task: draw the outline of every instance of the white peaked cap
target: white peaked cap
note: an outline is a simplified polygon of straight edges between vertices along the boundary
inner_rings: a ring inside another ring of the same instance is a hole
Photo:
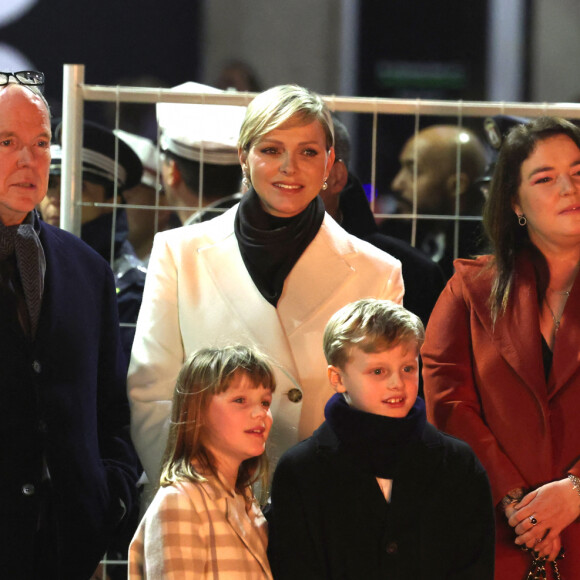
[[[113,132],[128,145],[131,147],[140,159],[143,165],[143,172],[141,182],[150,187],[155,188],[157,180],[157,173],[160,172],[159,151],[153,142],[148,138],[118,129]]]
[[[209,163],[221,165],[231,165],[238,164],[237,144],[240,130],[246,111],[246,107],[227,105],[168,103],[157,103],[157,116],[161,131],[161,147],[168,150],[174,154],[187,159]],[[173,91],[194,93],[217,94],[225,92],[209,86],[192,82],[188,82],[172,88]]]

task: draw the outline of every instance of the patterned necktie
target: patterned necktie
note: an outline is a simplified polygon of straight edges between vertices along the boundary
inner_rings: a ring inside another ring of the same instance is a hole
[[[24,223],[13,226],[4,226],[0,221],[0,260],[4,260],[15,253],[17,265],[30,322],[31,336],[35,337],[41,307],[44,284],[45,262],[44,253],[37,234],[32,224]]]

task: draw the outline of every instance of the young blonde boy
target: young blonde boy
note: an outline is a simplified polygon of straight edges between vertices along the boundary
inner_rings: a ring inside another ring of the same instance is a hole
[[[326,422],[309,438],[289,450],[279,461],[273,480],[268,554],[275,579],[373,579],[436,580],[440,579],[493,580],[494,523],[492,502],[486,473],[468,445],[439,431],[426,422],[424,401],[418,397],[419,352],[424,336],[423,325],[415,315],[391,301],[368,299],[351,303],[337,312],[327,324],[323,338],[330,385],[336,391],[325,407]]]

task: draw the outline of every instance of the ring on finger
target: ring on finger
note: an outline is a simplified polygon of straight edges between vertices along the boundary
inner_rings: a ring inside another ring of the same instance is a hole
[[[538,523],[538,520],[532,515],[528,518],[529,520],[533,527],[534,526]]]

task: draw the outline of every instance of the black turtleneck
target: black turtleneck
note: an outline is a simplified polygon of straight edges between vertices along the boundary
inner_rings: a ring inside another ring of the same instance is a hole
[[[284,281],[302,254],[317,234],[324,218],[324,206],[322,200],[317,196],[301,213],[289,218],[274,217],[263,209],[258,195],[252,187],[242,199],[235,217],[234,229],[243,261],[255,285],[267,301],[275,307],[282,293]]]

